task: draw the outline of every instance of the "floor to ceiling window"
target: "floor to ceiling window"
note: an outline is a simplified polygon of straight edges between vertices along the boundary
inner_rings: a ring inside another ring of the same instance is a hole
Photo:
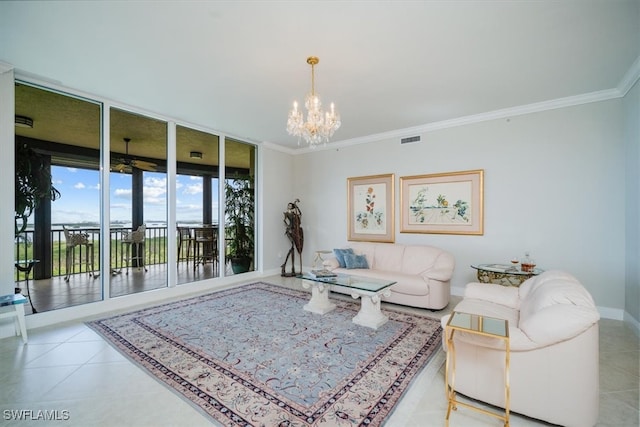
[[[29,313],[43,312],[166,287],[226,276],[256,269],[256,146],[183,125],[175,125],[175,139],[171,131],[173,123],[114,105],[105,110],[102,102],[16,80],[15,89],[16,126],[15,131],[16,167],[19,174],[35,168],[49,185],[46,195],[41,192],[25,193],[16,185],[17,215],[15,241],[15,288],[30,296]],[[167,168],[168,161],[175,162],[175,219],[168,223],[168,175],[174,168]],[[22,198],[37,202],[22,212]],[[175,152],[168,149],[168,143],[175,143]],[[105,130],[102,116],[110,123]],[[229,207],[220,205],[226,197]],[[167,249],[174,244],[177,251]]]
[[[167,208],[166,195],[167,123],[162,121],[118,109],[112,108],[110,112],[110,219],[111,265],[110,296],[115,297],[159,288],[167,286]]]
[[[16,287],[29,296],[31,312],[41,312],[101,300],[103,296],[100,274],[100,195],[101,103],[21,82],[16,82],[15,89],[16,125],[15,129],[16,171],[16,227],[14,256],[16,263]],[[37,189],[53,185],[43,193]]]
[[[182,126],[176,126],[176,212],[177,244],[177,283],[179,284],[208,279],[220,276],[220,255],[219,202],[219,136]]]
[[[256,149],[254,145],[226,138],[225,143],[225,251],[233,275],[255,270],[257,264],[255,238],[256,240],[255,218],[256,200],[255,181]]]

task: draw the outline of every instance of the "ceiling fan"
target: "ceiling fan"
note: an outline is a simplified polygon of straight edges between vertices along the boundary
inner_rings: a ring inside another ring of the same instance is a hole
[[[122,172],[129,171],[133,168],[149,171],[155,172],[157,164],[150,162],[142,160],[135,159],[129,156],[128,150],[129,146],[130,138],[123,138],[125,145],[125,157],[120,159],[119,158],[119,163],[115,165],[113,169]]]

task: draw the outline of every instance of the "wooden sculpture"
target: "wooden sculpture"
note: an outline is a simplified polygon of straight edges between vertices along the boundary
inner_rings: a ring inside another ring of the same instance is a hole
[[[291,247],[284,262],[281,267],[282,270],[281,275],[285,277],[292,277],[296,276],[295,263],[295,252],[297,251],[299,255],[299,259],[300,273],[302,273],[302,253],[304,241],[303,231],[301,225],[301,212],[298,206],[299,201],[301,200],[297,199],[293,202],[288,203],[287,209],[284,213],[284,221],[286,228],[285,233],[291,242]],[[291,272],[287,273],[286,270],[286,264],[291,256]]]

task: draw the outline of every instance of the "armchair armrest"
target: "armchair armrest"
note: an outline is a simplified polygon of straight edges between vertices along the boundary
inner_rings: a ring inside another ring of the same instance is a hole
[[[485,283],[471,282],[466,285],[464,297],[467,298],[471,298],[491,302],[515,309],[519,309],[520,303],[518,287],[505,286],[491,283]]]
[[[332,270],[339,267],[339,264],[336,258],[328,258],[330,259],[326,259],[323,261],[323,265],[326,269],[331,270]]]
[[[557,304],[542,309],[525,319],[521,318],[519,327],[525,335],[540,346],[550,345],[573,338],[585,331],[598,322],[600,318],[599,314],[595,308],[584,307],[565,304]]]
[[[424,278],[436,280],[442,282],[447,282],[451,279],[452,273],[452,269],[450,268],[440,267],[442,268],[434,268],[427,271],[422,274]]]

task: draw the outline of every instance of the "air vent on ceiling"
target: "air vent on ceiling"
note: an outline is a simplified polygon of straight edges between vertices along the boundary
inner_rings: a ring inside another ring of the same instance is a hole
[[[401,138],[401,144],[405,144],[410,143],[419,142],[421,141],[421,137],[419,136],[415,136],[411,137]]]

